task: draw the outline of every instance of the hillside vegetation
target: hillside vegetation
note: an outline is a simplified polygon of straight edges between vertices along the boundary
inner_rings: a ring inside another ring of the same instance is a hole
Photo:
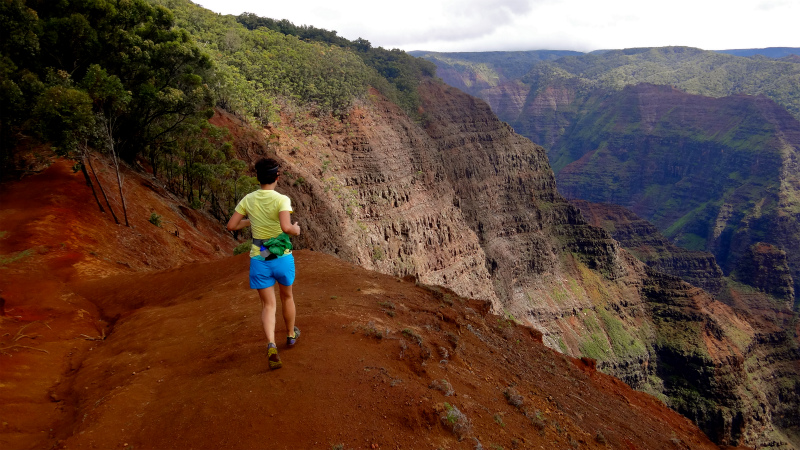
[[[521,79],[537,90],[544,87],[538,83],[540,74],[553,69],[561,69],[567,76],[587,80],[591,86],[619,90],[625,86],[643,83],[674,86],[689,93],[713,97],[722,97],[736,94],[765,95],[784,107],[796,116],[800,116],[800,94],[796,88],[800,79],[800,66],[792,63],[763,58],[746,58],[686,47],[665,47],[618,50],[610,51],[598,55],[592,54],[565,57],[557,61],[545,63]]]
[[[528,73],[532,67],[541,62],[554,60],[569,55],[580,55],[580,52],[566,51],[539,50],[531,51],[463,52],[452,53],[442,52],[412,51],[411,55],[433,62],[437,68],[437,75],[447,83],[475,96],[480,96],[481,90],[497,86],[511,80],[519,79]]]
[[[416,86],[422,76],[433,75],[434,65],[401,52],[372,47],[366,40],[351,43],[326,37],[336,33],[320,31],[319,37],[301,33],[304,28],[282,23],[290,35],[271,29],[267,18],[220,16],[184,0],[153,2],[77,1],[50,6],[47,2],[14,0],[0,4],[3,23],[0,48],[1,103],[0,132],[3,136],[0,157],[4,173],[19,165],[14,156],[15,146],[33,139],[51,143],[58,154],[78,160],[80,169],[90,166],[90,150],[108,153],[130,163],[142,156],[152,171],[193,206],[210,210],[220,221],[229,215],[236,197],[254,185],[221,130],[209,124],[213,106],[220,107],[260,125],[278,120],[278,111],[300,108],[320,114],[344,114],[355,99],[365,96],[370,85],[414,114],[419,103]],[[343,48],[347,43],[360,52]]]

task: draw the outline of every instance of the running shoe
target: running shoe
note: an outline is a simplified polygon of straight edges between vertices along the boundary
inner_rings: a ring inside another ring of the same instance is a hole
[[[294,328],[294,337],[287,337],[287,346],[289,347],[293,347],[296,343],[300,335],[300,330],[296,325]]]
[[[274,343],[269,343],[267,352],[270,369],[278,369],[282,367],[282,362],[278,354],[277,348]]]

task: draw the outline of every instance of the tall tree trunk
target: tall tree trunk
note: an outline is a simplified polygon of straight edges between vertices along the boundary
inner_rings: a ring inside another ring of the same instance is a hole
[[[125,222],[126,226],[130,227],[127,212],[126,204],[125,199],[122,188],[122,181],[119,168],[119,164],[117,156],[112,143],[111,145],[112,151],[112,155],[115,168],[117,181],[118,185],[119,195],[121,200]]]
[[[109,209],[116,224],[120,224],[120,223],[110,203],[103,187],[92,164],[90,155],[87,152],[86,159],[88,162],[93,175],[100,190]]]
[[[151,164],[153,172],[153,176],[157,178],[158,172],[158,160],[155,148],[151,147],[149,153],[150,164]]]
[[[194,192],[193,188],[194,182],[191,171],[191,167],[188,158],[184,158],[184,168],[186,175],[186,194],[187,202],[191,205],[194,199]]]
[[[121,176],[119,166],[118,156],[115,150],[114,140],[112,132],[112,124],[110,120],[106,120],[106,130],[109,148],[110,148],[115,169],[118,186],[119,194],[123,210],[126,226],[130,227],[127,212],[125,198],[123,193]]]
[[[96,193],[96,191],[86,168],[86,155],[87,151],[84,147],[81,150],[80,164],[81,170],[85,178],[87,184],[91,189],[94,197],[99,208],[102,213],[106,213]]]

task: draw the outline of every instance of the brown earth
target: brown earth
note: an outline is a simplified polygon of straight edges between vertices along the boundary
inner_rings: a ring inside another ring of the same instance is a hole
[[[0,323],[0,402],[2,406],[0,449],[63,448],[333,448],[476,448],[475,438],[486,448],[613,448],[630,449],[717,448],[690,421],[665,407],[661,402],[593,369],[593,361],[572,359],[543,346],[539,332],[488,313],[489,304],[363,269],[320,252],[296,251],[298,275],[295,290],[302,337],[296,349],[280,348],[285,367],[271,373],[267,367],[257,299],[247,285],[247,257],[227,257],[235,243],[223,233],[221,225],[171,199],[153,180],[126,173],[126,189],[132,228],[114,225],[109,215],[100,213],[80,173],[72,173],[69,162],[58,161],[41,173],[0,186],[0,242],[3,313]],[[446,420],[448,404],[458,408],[470,422],[462,432],[454,413]],[[151,212],[162,215],[162,229],[147,222]],[[100,161],[106,188],[110,192],[110,170]]]

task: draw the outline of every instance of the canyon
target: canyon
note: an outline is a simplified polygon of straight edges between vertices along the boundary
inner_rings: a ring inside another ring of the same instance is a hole
[[[796,407],[795,390],[797,339],[785,330],[793,323],[791,307],[782,306],[763,330],[753,325],[760,317],[742,317],[746,313],[679,279],[648,268],[601,229],[590,225],[556,190],[556,181],[543,149],[518,135],[496,118],[486,104],[444,85],[428,82],[420,87],[426,121],[416,124],[392,104],[380,101],[357,106],[346,123],[320,122],[311,135],[283,134],[275,150],[302,184],[293,185],[287,193],[298,201],[298,216],[309,221],[309,232],[302,237],[303,246],[333,254],[364,267],[399,276],[413,275],[420,283],[442,285],[461,295],[490,300],[494,312],[540,329],[546,345],[570,355],[596,358],[600,369],[665,400],[672,407],[696,421],[715,441],[728,444],[769,445],[788,448],[793,419],[784,412]],[[765,380],[773,376],[760,362],[760,356],[773,350],[788,356],[777,387]],[[729,292],[740,303],[757,303],[770,298],[741,286]],[[778,340],[780,351],[767,343]],[[303,211],[315,212],[306,218]]]
[[[785,335],[782,348],[758,344],[781,336],[757,330],[734,312],[733,308],[675,277],[655,272],[626,251],[602,229],[591,225],[557,191],[543,148],[516,134],[481,101],[432,80],[420,86],[427,121],[417,123],[375,92],[370,101],[357,103],[346,120],[289,116],[265,130],[271,143],[264,147],[258,133],[235,117],[219,110],[211,121],[230,130],[239,156],[249,163],[264,154],[280,157],[285,169],[282,190],[293,199],[296,220],[305,228],[295,247],[309,252],[307,283],[322,289],[313,295],[321,302],[327,289],[314,275],[346,263],[413,281],[420,286],[438,285],[451,290],[435,295],[446,305],[463,297],[481,300],[472,306],[503,334],[504,323],[532,331],[534,338],[563,354],[584,357],[585,363],[657,397],[692,420],[717,443],[725,445],[768,445],[790,449],[794,420],[792,394],[795,366],[787,357],[796,341]],[[188,315],[199,302],[224,299],[196,282],[244,283],[235,266],[227,261],[195,270],[174,265],[216,260],[235,244],[222,234],[222,225],[171,200],[173,206],[163,207],[170,195],[155,178],[132,184],[134,228],[102,225],[99,232],[80,224],[110,221],[93,206],[88,188],[61,163],[43,171],[46,181],[69,180],[73,196],[34,190],[51,212],[19,216],[20,206],[4,202],[3,218],[18,218],[3,244],[3,253],[24,252],[34,241],[45,247],[4,268],[14,288],[4,288],[5,308],[10,317],[3,327],[34,325],[44,354],[20,348],[11,352],[14,370],[6,372],[8,386],[28,386],[6,401],[20,411],[20,418],[33,413],[54,432],[37,435],[35,423],[6,435],[30,443],[33,436],[78,447],[95,443],[168,442],[151,420],[164,408],[171,411],[193,391],[143,398],[149,383],[181,374],[173,357],[132,337],[142,333],[166,345],[167,326],[183,328],[171,314]],[[644,449],[661,447],[607,430],[599,438],[586,418],[587,406],[570,406],[572,421],[589,423],[569,437],[587,448],[612,438]],[[391,305],[408,304],[387,286],[383,280],[370,317],[342,316],[356,333],[365,333]],[[404,314],[406,326],[389,324],[386,336],[422,335],[423,342],[437,339],[417,316]],[[198,382],[248,355],[216,347],[222,354],[211,367],[193,369]],[[27,294],[39,267],[59,268],[46,297]],[[492,341],[484,324],[454,319],[484,346]],[[484,355],[457,353],[476,373],[493,374]],[[483,437],[493,422],[475,419],[489,398],[465,405]],[[528,356],[497,348],[506,365],[531,364]],[[421,410],[423,426],[434,426],[438,421],[435,401]],[[241,352],[259,343],[257,324],[243,321],[249,331]],[[227,328],[212,315],[204,320],[213,325],[207,339],[219,340]],[[551,395],[564,409],[566,400],[534,389],[528,403]],[[204,403],[226,401],[224,392],[213,388]],[[7,191],[17,198],[34,187],[22,183]],[[367,276],[338,273],[330,285]],[[405,378],[387,367],[382,355],[374,367],[385,367],[388,378]],[[479,398],[488,391],[473,382],[468,398]],[[690,438],[654,433],[668,445]],[[131,412],[149,418],[135,426],[125,421]],[[163,229],[146,221],[153,211],[163,217]],[[24,367],[38,367],[38,381],[32,385]],[[335,255],[341,261],[317,262],[316,253]],[[152,431],[150,441],[130,432],[144,427]],[[208,443],[232,442],[232,435],[220,434]],[[781,369],[762,362],[781,354]],[[348,439],[374,429],[339,432]],[[38,400],[38,386],[49,386],[50,395]],[[63,227],[46,227],[42,217],[64,223]],[[526,369],[519,367],[512,372],[527,381]],[[83,220],[61,218],[82,210]],[[120,399],[99,410],[96,406],[113,397]],[[129,365],[134,375],[114,375]],[[130,410],[135,404],[152,405],[150,409]],[[44,322],[59,332],[54,334],[37,324]],[[157,369],[161,375],[149,381],[148,372]],[[205,357],[197,354],[190,359],[202,365]],[[112,374],[108,382],[98,382],[102,373]],[[99,170],[109,183],[113,171]],[[344,295],[328,289],[330,300]],[[86,426],[76,417],[92,417]],[[412,399],[429,394],[408,392]],[[196,417],[209,418],[210,409]],[[738,301],[754,301],[742,294]]]
[[[706,300],[693,305],[702,309],[717,302],[729,307],[708,314],[716,320],[724,315],[732,319],[730,335],[751,336],[734,347],[742,369],[730,370],[733,378],[745,376],[762,386],[761,403],[779,405],[783,399],[797,398],[796,383],[783,367],[777,370],[782,381],[773,382],[760,361],[766,353],[786,367],[796,367],[798,335],[796,325],[797,262],[792,262],[798,243],[796,206],[797,119],[785,108],[763,95],[698,95],[685,92],[702,89],[703,78],[687,62],[697,55],[714,62],[709,70],[714,74],[726,67],[733,73],[737,63],[690,48],[612,50],[611,55],[568,56],[552,63],[537,63],[528,74],[518,78],[486,77],[483,83],[465,83],[471,70],[483,63],[503,74],[497,55],[460,57],[456,54],[431,55],[445,81],[485,99],[495,113],[520,133],[545,146],[561,193],[580,209],[587,221],[606,230],[619,244],[652,269],[703,288]],[[634,79],[653,80],[659,76],[652,66],[672,67],[677,82],[670,86],[637,83]],[[657,300],[662,305],[649,311],[659,325],[672,306],[691,304]],[[789,416],[781,405],[772,413],[775,421],[791,429]],[[638,375],[625,378],[621,366],[610,361],[613,370],[634,386],[644,386]],[[631,78],[613,87],[606,82],[627,70]],[[658,359],[669,366],[671,356],[663,352]],[[701,402],[696,402],[691,418],[698,416]],[[691,343],[689,334],[673,336]],[[742,89],[748,89],[756,82],[748,81]],[[672,311],[666,320],[681,316]],[[706,385],[697,378],[689,384]],[[698,322],[683,329],[698,329]],[[451,70],[465,63],[461,72]],[[647,286],[645,295],[656,293]],[[662,284],[669,278],[658,274]],[[706,429],[710,436],[721,433]],[[724,80],[717,88],[728,86]]]

